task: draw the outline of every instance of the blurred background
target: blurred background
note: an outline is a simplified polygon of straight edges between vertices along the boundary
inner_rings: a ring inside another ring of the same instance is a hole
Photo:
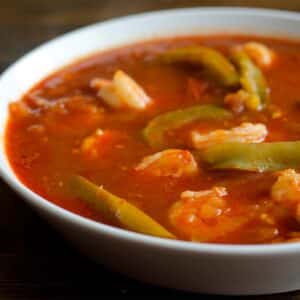
[[[0,64],[2,68],[7,62],[11,62],[29,49],[62,33],[87,24],[120,16],[154,10],[183,7],[206,6],[247,6],[283,9],[300,11],[300,0],[126,0],[30,0],[0,0],[0,41],[1,45],[0,58]]]
[[[23,299],[73,299],[90,299],[110,297],[141,296],[155,297],[164,296],[176,298],[182,297],[196,299],[215,299],[220,297],[186,294],[141,284],[117,274],[112,273],[101,266],[96,265],[78,253],[55,232],[28,208],[19,197],[14,194],[4,183],[0,181],[0,300]],[[201,0],[32,0],[0,0],[0,72],[22,55],[36,46],[63,33],[87,24],[130,14],[162,9],[201,6],[245,6],[271,8],[300,11],[300,0]],[[299,292],[281,295],[250,297],[250,299],[284,299],[295,300],[300,299]],[[249,299],[249,297],[236,297],[235,299]]]

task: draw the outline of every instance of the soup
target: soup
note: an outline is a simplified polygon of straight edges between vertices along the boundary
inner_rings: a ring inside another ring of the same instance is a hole
[[[127,46],[90,56],[58,71],[36,85],[19,100],[11,104],[6,133],[6,149],[11,166],[20,180],[33,191],[59,206],[85,217],[114,226],[160,237],[198,242],[241,244],[275,243],[296,241],[300,239],[300,92],[300,43],[284,40],[246,36],[215,35],[213,36],[187,37],[151,41]]]

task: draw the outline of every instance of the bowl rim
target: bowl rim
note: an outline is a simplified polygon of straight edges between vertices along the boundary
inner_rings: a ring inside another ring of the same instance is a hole
[[[188,241],[166,239],[147,235],[108,225],[87,218],[67,210],[51,202],[29,189],[18,177],[8,162],[8,168],[0,166],[0,177],[19,195],[26,199],[30,205],[57,218],[69,223],[76,224],[87,230],[97,231],[103,235],[116,239],[131,243],[142,244],[146,246],[162,248],[181,252],[200,253],[215,255],[237,256],[247,256],[278,255],[282,256],[288,254],[299,253],[300,247],[300,242],[271,244],[227,244],[203,243]],[[96,22],[90,25],[80,27],[76,29],[61,35],[44,43],[30,51],[8,67],[5,70],[0,76],[0,84],[4,77],[20,63],[28,57],[32,56],[42,48],[71,36],[98,26],[107,25],[119,22],[127,22],[135,19],[144,18],[151,18],[159,15],[182,14],[198,11],[202,13],[241,14],[247,14],[265,17],[270,17],[300,21],[300,13],[282,10],[259,8],[225,6],[213,7],[205,7],[180,8],[152,11],[144,13],[133,14],[126,16],[113,18],[106,21]],[[2,154],[7,160],[7,153],[4,145]],[[12,176],[9,173],[11,170]]]

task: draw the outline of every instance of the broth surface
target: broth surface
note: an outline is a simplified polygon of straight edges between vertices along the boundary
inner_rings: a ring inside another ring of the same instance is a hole
[[[141,131],[153,117],[165,112],[187,107],[197,104],[222,104],[228,90],[209,80],[195,67],[164,64],[156,59],[157,55],[170,48],[192,45],[204,45],[219,50],[227,56],[232,46],[255,40],[269,46],[276,54],[276,63],[269,69],[264,71],[271,93],[271,104],[280,110],[281,118],[272,118],[269,111],[253,112],[244,112],[229,120],[221,121],[199,121],[168,133],[167,138],[177,140],[180,145],[187,140],[189,131],[196,128],[205,132],[218,129],[229,129],[244,122],[263,123],[267,126],[269,133],[265,142],[300,140],[300,43],[291,41],[245,36],[215,35],[216,36],[188,37],[152,41],[128,46],[87,57],[55,73],[39,83],[21,99],[11,105],[10,114],[6,132],[6,148],[10,162],[18,178],[32,190],[52,202],[66,209],[86,217],[109,224],[111,223],[81,200],[73,196],[69,183],[70,177],[74,174],[79,174],[119,196],[130,201],[172,232],[180,239],[191,240],[182,231],[172,225],[169,219],[169,211],[173,204],[180,199],[180,194],[187,190],[197,191],[209,189],[215,186],[225,186],[229,195],[227,199],[233,222],[240,222],[241,217],[248,219],[245,224],[229,234],[221,235],[208,242],[243,244],[269,243],[287,241],[300,238],[300,225],[289,213],[277,205],[270,197],[270,190],[276,179],[273,173],[260,173],[236,171],[212,171],[199,164],[200,173],[196,176],[184,178],[146,176],[136,171],[135,168],[145,156],[158,152],[146,143],[141,135]],[[117,69],[123,70],[139,83],[154,102],[146,111],[114,110],[104,104],[90,84],[92,79],[98,77],[111,79]],[[97,147],[97,156],[89,155],[82,152],[82,142],[99,128],[110,133]],[[279,216],[274,224],[266,224],[258,217],[265,213],[274,216]]]

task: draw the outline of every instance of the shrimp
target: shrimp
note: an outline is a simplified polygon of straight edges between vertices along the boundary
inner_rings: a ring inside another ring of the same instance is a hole
[[[243,112],[246,108],[250,110],[256,110],[256,108],[259,104],[259,98],[255,95],[251,94],[246,91],[242,89],[241,89],[236,92],[229,93],[225,96],[224,100],[224,104],[229,108],[235,113],[238,114]]]
[[[192,146],[197,149],[204,149],[214,145],[223,143],[228,142],[251,143],[258,143],[263,142],[268,133],[267,127],[263,124],[242,123],[239,127],[235,127],[229,130],[216,130],[211,132],[207,134],[202,134],[194,130],[191,134],[191,138]]]
[[[220,187],[216,186],[211,189],[202,191],[186,191],[181,194],[181,199],[174,204],[169,211],[169,219],[171,223],[178,231],[180,233],[187,238],[193,240],[205,242],[211,242],[221,238],[235,231],[239,228],[246,222],[246,218],[235,216],[233,219],[230,215],[231,210],[225,198],[228,194],[228,193],[225,187]]]
[[[295,171],[296,170],[291,169],[287,169],[282,171],[276,181],[273,185],[271,191],[271,195],[272,199],[292,213],[298,222],[300,222],[300,174]]]
[[[96,130],[95,133],[85,138],[81,144],[81,152],[88,156],[92,158],[96,158],[98,155],[97,147],[96,146],[99,140],[99,138],[103,137],[104,133],[104,131],[100,128]]]
[[[146,157],[142,160],[140,164],[134,169],[137,171],[142,171],[148,174],[155,176],[169,176],[177,178],[184,176],[192,176],[198,173],[198,167],[196,162],[193,156],[189,151],[184,150],[168,149],[170,150],[165,150]]]
[[[260,67],[269,67],[273,64],[275,59],[275,55],[273,51],[268,48],[268,47],[261,43],[255,42],[249,42],[245,44],[244,43],[243,48],[244,50],[253,61]]]
[[[109,80],[98,78],[93,79],[90,84],[91,87],[98,90],[98,96],[102,98],[105,103],[111,107],[117,109],[123,108],[125,107],[138,110],[143,110],[151,103],[151,99],[145,92],[142,87],[137,84],[131,77],[124,72],[119,69],[114,75],[111,81]]]
[[[83,157],[89,160],[95,160],[103,157],[109,153],[114,149],[120,149],[124,148],[124,143],[127,138],[127,136],[123,133],[116,130],[103,130],[99,127],[94,133],[90,135],[85,137],[82,141],[79,149]]]

